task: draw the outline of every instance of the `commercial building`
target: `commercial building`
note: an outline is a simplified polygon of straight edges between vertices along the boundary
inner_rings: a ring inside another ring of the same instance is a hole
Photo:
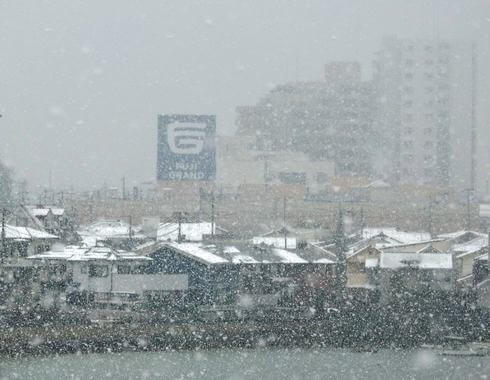
[[[377,106],[376,127],[381,137],[379,147],[379,162],[391,175],[392,179],[403,183],[426,184],[453,188],[459,190],[474,188],[475,180],[475,85],[476,72],[474,46],[468,43],[433,40],[385,38],[374,62],[374,82],[377,94]]]
[[[336,176],[368,176],[371,172],[371,154],[369,141],[375,137],[372,128],[372,89],[370,84],[361,80],[361,72],[359,62],[336,62],[325,65],[325,81],[317,82],[301,82],[279,85],[272,90],[254,106],[237,107],[237,135],[253,138],[248,148],[262,152],[291,152],[299,155],[303,153],[312,161],[333,162]]]

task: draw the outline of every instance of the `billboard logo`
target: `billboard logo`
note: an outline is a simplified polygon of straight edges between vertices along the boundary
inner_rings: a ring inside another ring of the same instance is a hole
[[[206,135],[206,131],[207,125],[204,123],[195,123],[182,122],[178,123],[173,123],[168,125],[167,130],[167,140],[169,148],[174,154],[199,154],[202,152],[204,145],[204,139]]]
[[[216,119],[215,115],[177,114],[158,115],[158,142],[157,165],[157,180],[174,180],[205,181],[214,180],[216,173],[216,154],[215,149]]]

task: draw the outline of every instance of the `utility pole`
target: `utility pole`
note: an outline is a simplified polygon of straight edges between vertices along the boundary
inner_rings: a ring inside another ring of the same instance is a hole
[[[287,247],[287,238],[286,219],[286,198],[284,195],[283,200],[283,224],[284,242],[284,248],[286,251]]]
[[[2,249],[1,258],[0,262],[2,263],[4,262],[4,258],[6,255],[6,250],[7,252],[6,245],[6,235],[5,226],[6,210],[4,206],[2,209],[1,222],[2,232],[1,230]]]
[[[360,216],[360,223],[361,221],[360,229],[361,239],[364,235],[363,234],[365,225],[364,214],[363,208],[361,205]]]
[[[432,212],[433,202],[433,198],[431,195],[429,199],[428,214],[428,231],[431,239],[432,239],[433,233],[433,217]]]
[[[211,234],[212,238],[214,238],[215,222],[215,195],[213,190],[211,197]]]
[[[123,176],[121,180],[122,182],[122,200],[125,200],[126,198],[126,188],[125,177]]]
[[[132,229],[132,215],[130,215],[128,216],[129,220],[129,224],[128,231],[129,238],[129,242],[132,248],[133,243],[132,245],[132,234],[133,236]]]
[[[182,213],[180,212],[177,213],[178,221],[178,240],[177,238],[178,243],[181,243],[182,241],[182,233],[181,229],[182,225]]]
[[[466,222],[467,230],[471,230],[471,195],[472,189],[467,189],[466,192],[467,192],[466,203]]]
[[[343,218],[343,213],[340,205],[339,208],[337,223],[334,239],[336,254],[337,258],[336,263],[336,277],[335,275],[336,290],[339,294],[339,296],[343,296],[343,294],[346,284],[347,280],[346,276],[347,274],[346,247]]]

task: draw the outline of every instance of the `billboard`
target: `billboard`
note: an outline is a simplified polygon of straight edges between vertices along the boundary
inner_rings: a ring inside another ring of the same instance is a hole
[[[175,115],[158,115],[158,122],[157,176],[157,180],[179,181],[180,180],[201,181],[214,180],[216,175],[216,149],[215,145],[216,119],[215,115],[187,115],[177,114]]]

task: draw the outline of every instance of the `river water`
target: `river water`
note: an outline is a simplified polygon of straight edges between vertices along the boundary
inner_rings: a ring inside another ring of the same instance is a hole
[[[359,353],[338,349],[280,349],[261,348],[257,349],[227,349],[204,351],[184,351],[134,352],[27,357],[16,359],[0,358],[0,379],[7,379],[200,379],[370,379],[490,379],[490,357],[469,357],[441,356],[432,351],[426,350],[401,351],[383,350],[376,353]]]

